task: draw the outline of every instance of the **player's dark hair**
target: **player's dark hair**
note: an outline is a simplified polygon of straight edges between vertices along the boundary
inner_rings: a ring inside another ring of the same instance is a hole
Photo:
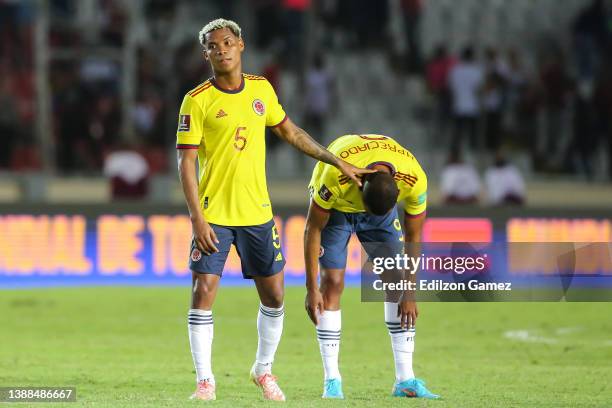
[[[362,198],[367,212],[377,215],[386,215],[396,204],[399,191],[395,181],[392,175],[384,172],[368,174],[364,179],[363,185]]]

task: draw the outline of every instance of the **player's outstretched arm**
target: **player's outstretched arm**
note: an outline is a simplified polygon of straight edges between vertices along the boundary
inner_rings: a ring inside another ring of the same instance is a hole
[[[177,155],[179,175],[189,212],[192,225],[194,239],[198,248],[208,255],[214,252],[219,252],[215,244],[219,242],[213,229],[206,221],[200,207],[198,193],[198,184],[196,176],[196,170],[197,150],[193,149],[179,149]]]
[[[317,280],[318,274],[318,263],[319,253],[321,246],[321,232],[326,225],[329,219],[329,212],[320,208],[311,200],[307,218],[304,236],[304,250],[306,273],[306,284],[307,292],[305,302],[305,307],[308,315],[316,326],[318,323],[318,317],[324,310],[324,301],[319,289]]]
[[[273,128],[277,136],[291,144],[299,150],[313,158],[336,167],[346,176],[350,178],[359,186],[361,186],[361,176],[368,173],[376,172],[376,170],[364,169],[356,167],[349,163],[335,156],[312,138],[308,133],[295,125],[289,118],[280,125]]]

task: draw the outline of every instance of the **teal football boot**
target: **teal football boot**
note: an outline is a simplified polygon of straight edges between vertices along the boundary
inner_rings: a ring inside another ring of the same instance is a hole
[[[425,386],[425,382],[416,378],[405,380],[405,381],[395,383],[392,391],[392,395],[396,397],[424,398],[429,399],[439,399],[441,396],[431,393]]]
[[[324,381],[324,389],[323,393],[322,398],[327,399],[344,399],[342,388],[342,381],[339,379],[329,379]]]

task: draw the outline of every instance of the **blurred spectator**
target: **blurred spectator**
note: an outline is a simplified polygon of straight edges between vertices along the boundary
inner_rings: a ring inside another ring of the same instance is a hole
[[[16,107],[15,101],[11,89],[11,77],[3,74],[0,78],[0,168],[7,168],[9,165],[15,142],[18,138],[20,126],[18,113]]]
[[[422,64],[422,59],[420,39],[420,24],[423,6],[423,0],[401,0],[401,6],[404,23],[404,27],[406,38],[406,42],[408,49],[408,66],[411,72],[416,72],[420,71]]]
[[[307,131],[316,139],[321,143],[325,142],[326,123],[329,116],[336,108],[337,99],[335,78],[327,66],[324,56],[320,53],[315,55],[312,67],[309,68],[305,76],[305,112],[304,125]]]
[[[595,158],[594,154],[599,143],[597,124],[597,113],[593,101],[593,88],[592,81],[586,80],[582,80],[578,85],[575,96],[573,99],[573,125],[572,138],[567,150],[564,163],[566,163],[569,171],[584,174],[588,180],[593,180],[594,174],[594,169],[593,162]]]
[[[19,66],[30,65],[33,60],[32,46],[33,28],[34,6],[33,2],[21,1],[12,1],[4,0],[0,2],[0,59],[7,59],[9,63],[15,64]]]
[[[157,44],[166,42],[169,37],[169,33],[173,28],[174,20],[175,22],[176,10],[179,2],[163,0],[147,0],[145,3],[145,14],[148,21],[148,31],[152,41]]]
[[[609,73],[612,72],[612,56],[608,56],[597,79],[594,94],[594,103],[596,118],[596,131],[603,136],[603,141],[607,147],[608,177],[612,182],[612,78]]]
[[[111,193],[113,199],[136,199],[145,198],[148,192],[148,184],[149,168],[147,163],[143,156],[135,150],[124,144],[121,144],[105,157],[103,174],[111,180]]]
[[[507,67],[498,59],[496,50],[492,48],[488,48],[485,53],[486,57],[486,73],[484,85],[482,91],[482,103],[485,115],[485,145],[487,149],[492,152],[496,151],[500,146],[502,135],[502,116],[504,97],[504,89],[505,83],[504,72],[507,76]]]
[[[518,119],[518,113],[519,105],[524,95],[528,82],[528,73],[524,65],[520,54],[517,49],[512,48],[508,51],[507,58],[506,96],[505,100],[508,115],[507,126],[511,130],[517,131],[519,127],[517,123]]]
[[[72,64],[61,64],[52,67],[51,77],[54,87],[53,109],[56,114],[55,123],[57,146],[56,150],[58,166],[62,171],[71,172],[82,170],[96,171],[102,169],[103,151],[118,140],[121,121],[121,116],[119,102],[117,96],[114,92],[116,85],[114,76],[107,76],[107,70],[102,70],[82,68],[80,77]],[[102,67],[107,65],[83,64],[83,67]],[[81,81],[83,75],[89,82]]]
[[[117,91],[119,87],[120,68],[116,63],[109,59],[92,57],[83,59],[80,68],[80,79],[91,88],[97,88],[96,90],[104,89],[106,92],[110,89]]]
[[[456,150],[461,148],[464,133],[467,133],[472,148],[477,147],[477,125],[480,112],[479,103],[479,93],[483,84],[484,78],[483,68],[475,59],[474,49],[471,47],[467,47],[462,51],[460,61],[454,65],[450,72],[449,81],[449,85],[452,97],[452,110],[455,123],[451,148]]]
[[[560,52],[550,52],[545,58],[540,70],[540,78],[543,91],[543,110],[545,122],[545,128],[543,134],[543,140],[539,144],[537,154],[539,158],[538,162],[548,169],[555,166],[555,160],[557,156],[559,148],[559,142],[562,138],[566,116],[566,108],[572,85],[567,71],[566,64]]]
[[[255,27],[255,44],[258,48],[263,49],[271,46],[280,37],[279,26],[282,22],[279,13],[280,0],[251,0],[255,11],[254,10],[255,19],[257,23]]]
[[[83,166],[84,154],[84,142],[88,133],[88,127],[87,120],[89,113],[88,95],[85,89],[80,83],[73,67],[64,64],[52,68],[52,79],[54,86],[53,110],[55,114],[55,123],[57,147],[55,150],[57,154],[57,164],[60,170],[66,172],[72,172]]]
[[[148,144],[159,145],[164,145],[164,129],[161,124],[162,120],[162,114],[163,102],[159,95],[152,91],[145,90],[140,98],[137,100],[132,112],[132,117],[135,130]]]
[[[507,61],[499,54],[498,50],[494,47],[486,47],[484,54],[485,55],[484,68],[487,73],[491,72],[496,74],[500,76],[503,80],[506,80],[509,74],[509,67]]]
[[[106,44],[112,46],[119,47],[124,44],[124,39],[128,18],[121,2],[113,0],[100,0],[101,4],[100,11],[101,11],[100,18],[102,23],[100,32],[102,41]]]
[[[438,124],[437,133],[439,137],[446,132],[447,127],[451,113],[451,97],[448,82],[449,73],[458,60],[453,56],[449,55],[445,45],[439,45],[435,51],[433,57],[426,67],[426,80],[429,92],[432,94],[435,100],[435,122]],[[434,139],[438,140],[441,138],[437,137]]]
[[[388,0],[379,0],[375,1],[367,0],[338,0],[338,4],[336,10],[339,24],[347,36],[352,36],[352,40],[349,45],[358,50],[374,46],[389,46],[391,43],[386,36],[389,13],[389,9]],[[390,47],[384,51],[392,51]],[[373,36],[372,33],[378,33]]]
[[[178,47],[173,60],[172,71],[175,73],[175,77],[178,82],[178,88],[177,95],[183,95],[211,76],[210,64],[201,62],[203,61],[202,47],[199,43],[195,44],[193,38],[185,41]]]
[[[572,26],[575,54],[577,61],[578,75],[581,80],[593,80],[597,73],[601,58],[601,53],[608,45],[610,33],[610,27],[607,20],[608,13],[604,0],[593,0],[591,4],[581,9],[575,19]]]
[[[88,144],[86,153],[90,156],[88,162],[92,169],[99,170],[102,166],[102,155],[104,150],[117,143],[120,138],[119,134],[121,122],[121,114],[117,97],[112,94],[103,94],[98,97],[94,104],[93,110],[88,123],[89,132]]]
[[[462,160],[460,150],[452,150],[449,156],[448,161],[441,174],[441,180],[440,187],[444,202],[447,204],[472,204],[477,202],[480,194],[481,184],[479,176],[475,168],[472,164],[466,163]]]
[[[307,12],[311,6],[311,0],[282,0],[283,12],[283,20],[285,39],[285,50],[284,54],[285,58],[285,62],[289,68],[296,70],[300,70],[300,63],[303,59],[305,46],[305,33],[307,21]]]
[[[485,180],[488,202],[492,205],[517,204],[523,204],[525,200],[525,182],[520,172],[517,167],[507,161],[499,151],[496,155],[494,164],[485,171]]]

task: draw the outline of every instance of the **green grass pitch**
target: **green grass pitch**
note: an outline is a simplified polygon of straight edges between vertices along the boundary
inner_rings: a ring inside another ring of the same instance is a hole
[[[393,365],[389,338],[384,325],[381,304],[360,302],[358,288],[347,289],[343,301],[343,328],[340,358],[346,401],[321,401],[322,371],[314,330],[303,311],[303,288],[291,287],[287,289],[284,335],[277,354],[274,370],[287,397],[287,406],[304,407],[378,406],[445,407],[611,407],[612,400],[612,303],[421,303],[416,340],[415,373],[426,381],[431,390],[444,396],[442,401],[395,399],[389,396],[393,380]],[[193,406],[204,403],[187,400],[194,388],[194,375],[188,343],[186,320],[189,292],[187,288],[114,287],[0,291],[0,386],[77,386],[78,403],[52,404],[53,407]],[[254,287],[221,287],[214,310],[215,326],[213,365],[217,381],[217,399],[211,406],[273,406],[262,401],[259,391],[248,380],[248,372],[255,354],[257,301]]]

